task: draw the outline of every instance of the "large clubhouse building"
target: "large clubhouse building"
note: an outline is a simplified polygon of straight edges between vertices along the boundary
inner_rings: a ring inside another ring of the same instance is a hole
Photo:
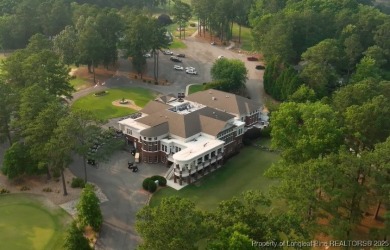
[[[150,102],[138,113],[132,115],[126,119],[119,121],[119,128],[126,136],[129,143],[133,144],[139,154],[140,160],[147,163],[166,163],[170,168],[167,174],[168,179],[173,178],[175,183],[182,185],[183,181],[190,184],[192,178],[197,179],[199,175],[203,176],[207,172],[222,165],[223,159],[237,152],[242,145],[242,138],[245,131],[259,122],[261,106],[252,100],[233,94],[211,89],[189,95],[185,98],[183,94],[176,97],[172,95],[161,96]]]

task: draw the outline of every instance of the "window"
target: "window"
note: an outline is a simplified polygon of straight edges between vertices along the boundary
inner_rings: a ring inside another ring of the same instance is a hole
[[[215,151],[214,151],[212,152],[211,153],[211,157],[215,157]]]
[[[151,141],[151,138],[148,138],[149,141]]]
[[[205,161],[209,160],[209,155],[208,154],[204,156],[205,160]]]
[[[218,150],[218,154],[219,154],[223,151],[222,150],[220,147]]]
[[[131,129],[127,129],[127,133],[128,135],[132,135],[132,130]]]
[[[157,137],[155,137],[154,140],[157,140]]]
[[[197,162],[199,165],[202,161],[202,158],[198,158]]]
[[[157,163],[158,161],[158,156],[155,156],[154,158],[154,162]]]
[[[144,140],[146,140],[146,137],[144,137]]]

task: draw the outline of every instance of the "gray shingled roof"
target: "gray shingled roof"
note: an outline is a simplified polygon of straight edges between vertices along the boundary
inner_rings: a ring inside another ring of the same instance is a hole
[[[140,134],[141,136],[150,137],[155,137],[166,134],[169,132],[169,127],[167,122],[163,122],[165,123],[162,123],[153,127],[148,128],[141,131]]]
[[[259,109],[260,104],[247,98],[237,95],[217,90],[211,89],[208,90],[197,92],[190,95],[185,98],[187,100],[193,101],[207,106],[213,108],[214,108],[234,114],[247,114],[251,112]]]
[[[166,109],[171,107],[172,106],[156,101],[149,101],[141,111],[142,113],[149,114],[149,115]]]
[[[176,96],[172,94],[167,94],[169,95],[164,95],[158,96],[155,100],[155,101],[164,102],[162,103],[167,103],[177,99],[177,97]]]

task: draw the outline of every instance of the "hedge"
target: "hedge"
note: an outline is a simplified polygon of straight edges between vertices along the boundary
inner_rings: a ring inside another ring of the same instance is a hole
[[[167,181],[166,178],[162,177],[164,176],[154,175],[156,176],[152,176],[150,179],[152,179],[154,181],[158,180],[159,184],[159,186],[166,186]]]

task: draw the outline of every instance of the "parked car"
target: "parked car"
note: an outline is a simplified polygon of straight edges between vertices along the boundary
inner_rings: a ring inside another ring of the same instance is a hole
[[[169,50],[163,50],[163,54],[168,55],[173,55],[173,52]]]
[[[216,45],[216,43],[214,41],[209,44],[213,45]]]
[[[195,70],[197,70],[193,67],[189,66],[184,68],[186,69],[184,70],[191,70],[189,69]]]
[[[251,61],[258,61],[259,59],[253,56],[251,56],[246,58],[248,59],[246,60]]]
[[[180,57],[185,58],[185,54],[176,54],[177,57]]]
[[[178,62],[182,62],[182,60],[175,56],[171,56],[170,59],[171,61]]]
[[[146,53],[145,55],[144,53],[144,57],[147,58],[151,58],[151,54],[150,53]]]
[[[183,70],[184,68],[182,66],[178,65],[174,65],[174,69],[177,70]]]
[[[256,65],[255,69],[256,68],[258,70],[264,70],[265,68],[265,66],[261,65]]]
[[[221,55],[217,57],[219,58],[217,59],[220,59],[225,58],[223,57],[225,56]]]
[[[186,71],[187,74],[197,75],[197,71],[194,69],[189,69],[187,70]]]

